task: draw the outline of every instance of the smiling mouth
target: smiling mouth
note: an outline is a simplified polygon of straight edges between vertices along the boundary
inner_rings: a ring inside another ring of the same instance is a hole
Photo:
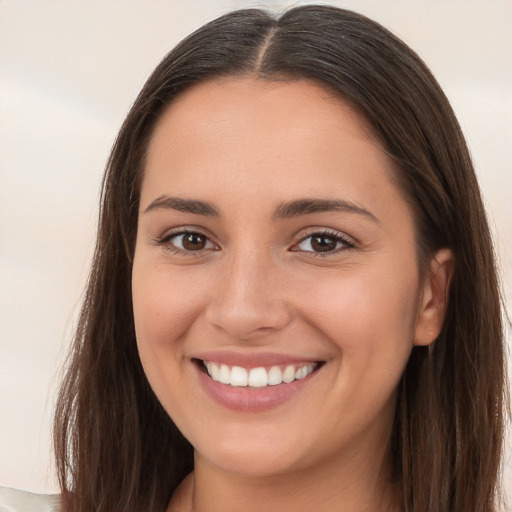
[[[277,365],[269,367],[258,367],[247,369],[240,366],[232,366],[221,363],[196,359],[196,362],[202,371],[208,375],[212,380],[233,387],[242,387],[258,389],[283,384],[289,384],[295,381],[303,379],[319,369],[323,362],[313,362],[282,365]]]

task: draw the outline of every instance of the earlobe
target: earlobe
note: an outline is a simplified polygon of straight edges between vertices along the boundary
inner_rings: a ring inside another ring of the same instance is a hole
[[[448,303],[449,290],[451,281],[453,276],[455,260],[453,253],[450,249],[445,248],[439,250],[432,258],[429,271],[424,280],[423,290],[418,307],[418,311],[414,337],[414,345],[421,346],[426,346],[433,343],[441,331],[443,325]]]

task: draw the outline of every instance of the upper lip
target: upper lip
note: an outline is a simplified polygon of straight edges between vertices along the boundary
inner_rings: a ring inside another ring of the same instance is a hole
[[[191,359],[199,359],[204,361],[215,362],[221,364],[225,364],[229,366],[239,366],[245,368],[268,367],[283,365],[305,363],[317,363],[321,361],[317,358],[313,358],[306,356],[292,355],[280,353],[262,352],[252,352],[218,351],[210,351],[208,352],[202,352],[194,355]]]

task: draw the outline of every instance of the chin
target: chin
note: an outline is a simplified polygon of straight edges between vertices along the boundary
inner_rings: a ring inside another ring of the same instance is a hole
[[[258,438],[246,436],[241,439],[236,436],[230,436],[226,439],[208,445],[204,443],[197,447],[195,455],[197,464],[203,460],[227,473],[231,473],[246,477],[267,477],[290,471],[298,468],[300,455],[297,449],[298,443],[283,443],[282,434],[280,438],[272,439],[267,436],[262,436]]]
[[[235,474],[242,477],[255,478],[261,478],[270,477],[289,472],[295,465],[286,455],[282,454],[271,453],[267,450],[265,453],[260,450],[251,451],[246,453],[238,453],[226,452],[216,455],[208,461],[226,473]]]

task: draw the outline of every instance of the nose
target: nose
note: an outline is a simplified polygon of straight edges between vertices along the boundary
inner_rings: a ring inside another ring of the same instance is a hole
[[[226,263],[225,270],[219,280],[220,284],[206,310],[206,319],[211,326],[238,341],[252,341],[284,328],[290,323],[292,317],[290,305],[286,299],[286,290],[277,265],[254,254],[241,253],[238,257],[229,259]]]

